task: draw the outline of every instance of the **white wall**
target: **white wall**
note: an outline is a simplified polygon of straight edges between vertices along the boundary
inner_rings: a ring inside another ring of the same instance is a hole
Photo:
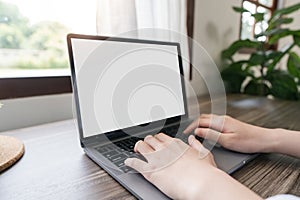
[[[219,68],[220,68],[220,55],[221,51],[230,45],[234,40],[238,39],[239,35],[239,29],[240,19],[239,15],[232,10],[232,6],[240,6],[242,1],[232,0],[221,1],[219,0],[212,0],[206,1],[196,0],[195,10],[194,31],[194,38],[199,44],[203,46]],[[192,85],[198,95],[207,94],[207,90],[204,83],[202,79],[198,73],[194,73]],[[208,67],[204,68],[200,67],[208,63],[203,60],[201,56],[194,54],[193,61],[198,69],[205,74],[208,74],[210,69]]]
[[[73,117],[72,108],[72,94],[63,94],[59,95],[53,95],[43,96],[24,98],[13,99],[7,100],[0,100],[4,104],[0,111],[0,132],[2,131],[20,128],[46,123],[68,119],[70,119]]]

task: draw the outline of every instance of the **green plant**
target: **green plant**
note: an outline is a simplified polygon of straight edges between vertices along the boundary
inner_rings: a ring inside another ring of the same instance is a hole
[[[234,42],[226,49],[222,51],[222,58],[224,65],[224,69],[221,73],[223,80],[224,80],[227,92],[238,93],[243,93],[257,95],[271,95],[278,98],[293,100],[300,100],[300,57],[294,51],[295,49],[300,47],[300,30],[292,30],[284,26],[293,22],[293,18],[286,16],[289,14],[299,10],[300,8],[300,2],[298,4],[275,11],[272,16],[268,21],[268,28],[259,34],[255,35],[253,40],[248,39],[244,40],[238,40]],[[293,39],[291,43],[285,45],[283,49],[273,50],[271,47],[277,44],[283,37],[292,37]],[[243,48],[251,49],[251,53],[249,59],[245,59],[235,60],[235,55]],[[255,19],[256,23],[261,22],[265,18],[265,13],[256,13],[250,15]],[[287,63],[286,67],[280,67],[279,62],[286,57],[287,59]],[[241,13],[250,11],[237,7],[233,7],[234,11]],[[267,37],[266,41],[260,41],[257,39],[263,36]]]

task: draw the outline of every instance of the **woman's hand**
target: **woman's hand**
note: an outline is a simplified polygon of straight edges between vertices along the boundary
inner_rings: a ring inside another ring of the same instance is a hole
[[[154,136],[148,135],[150,136],[145,137],[144,141],[138,141],[135,146],[134,150],[138,153],[142,154],[147,160],[149,162],[145,162],[136,158],[130,158],[125,161],[125,164],[135,169],[142,174],[145,178],[156,186],[168,196],[174,199],[192,199],[193,194],[198,193],[200,188],[205,186],[202,180],[204,180],[208,172],[217,170],[212,154],[202,146],[202,144],[191,135],[188,140],[189,145],[178,139],[170,137],[162,133],[160,133]]]
[[[230,200],[262,200],[257,195],[247,188],[216,167],[212,154],[206,149],[202,145],[193,135],[188,138],[189,145],[178,139],[170,137],[162,133],[160,133],[154,136],[148,136],[142,141],[138,141],[135,146],[134,150],[144,156],[148,160],[146,162],[136,158],[129,158],[125,160],[125,164],[136,170],[144,176],[147,180],[153,184],[172,199],[185,199],[208,200],[213,200],[217,199]]]
[[[276,135],[274,130],[255,126],[237,120],[229,116],[221,116],[209,114],[202,114],[200,117],[187,127],[184,133],[189,133],[194,130],[195,134],[203,138],[206,138],[210,140],[214,140],[224,147],[232,150],[246,153],[263,152],[272,152],[275,145],[276,147]]]

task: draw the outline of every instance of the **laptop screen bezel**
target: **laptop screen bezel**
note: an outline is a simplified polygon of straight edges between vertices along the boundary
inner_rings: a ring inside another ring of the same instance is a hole
[[[125,133],[129,132],[134,133],[137,126],[121,129],[123,130],[117,130],[105,133],[99,133],[99,134],[87,137],[84,137],[83,130],[79,100],[78,90],[76,78],[74,59],[72,44],[72,39],[97,40],[105,40],[121,42],[139,43],[163,45],[177,46],[179,68],[181,76],[182,93],[183,97],[185,114],[169,118],[165,122],[165,126],[175,123],[177,123],[188,118],[188,112],[186,94],[184,75],[182,58],[181,53],[180,44],[175,42],[156,41],[150,40],[146,40],[126,38],[113,37],[89,35],[75,34],[71,33],[67,35],[67,41],[69,57],[69,62],[71,70],[71,82],[73,90],[74,100],[75,105],[76,109],[76,114],[78,129],[80,137],[81,145],[83,146],[90,141],[101,141],[101,138],[104,137],[111,139],[115,139],[129,136]],[[155,123],[159,124],[166,119],[162,119],[164,120],[160,120],[150,123],[155,126]]]

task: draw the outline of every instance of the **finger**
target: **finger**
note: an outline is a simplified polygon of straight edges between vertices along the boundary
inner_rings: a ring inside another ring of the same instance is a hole
[[[200,118],[210,118],[215,116],[217,115],[211,114],[202,114],[201,113]]]
[[[135,145],[134,150],[135,152],[140,153],[143,155],[144,154],[150,153],[154,152],[154,149],[150,148],[152,147],[150,146],[146,143],[143,141],[139,140]]]
[[[137,158],[127,158],[124,162],[125,165],[130,167],[141,173],[145,172],[147,170],[148,164],[148,163],[141,160]]]
[[[183,132],[185,134],[189,133],[196,129],[196,128],[200,126],[200,122],[198,122],[202,119],[209,119],[213,117],[216,117],[216,115],[210,114],[201,114],[199,118],[193,121]]]
[[[200,158],[204,158],[208,155],[209,155],[210,152],[196,139],[194,135],[190,135],[188,139],[188,140],[190,146],[198,151],[199,155]]]
[[[222,144],[222,140],[223,140],[225,136],[226,135],[212,129],[206,128],[198,128],[196,129],[195,130],[195,134],[200,137],[210,140],[218,142],[221,144]]]
[[[191,132],[196,129],[199,125],[199,118],[195,120],[182,132],[185,134],[187,134]]]
[[[159,133],[154,136],[154,137],[158,139],[159,141],[164,142],[168,142],[172,140],[173,138],[163,133]]]
[[[164,147],[161,141],[151,135],[149,135],[144,138],[144,142],[148,144],[149,146],[155,150],[160,150]]]
[[[208,127],[217,131],[223,132],[224,125],[225,119],[225,117],[221,116],[213,116],[209,118],[200,118],[199,121],[199,127],[205,127],[209,128]]]
[[[196,139],[194,135],[190,135],[188,138],[188,142],[190,146],[200,151],[200,149],[201,151],[203,147],[204,148],[202,144]]]

